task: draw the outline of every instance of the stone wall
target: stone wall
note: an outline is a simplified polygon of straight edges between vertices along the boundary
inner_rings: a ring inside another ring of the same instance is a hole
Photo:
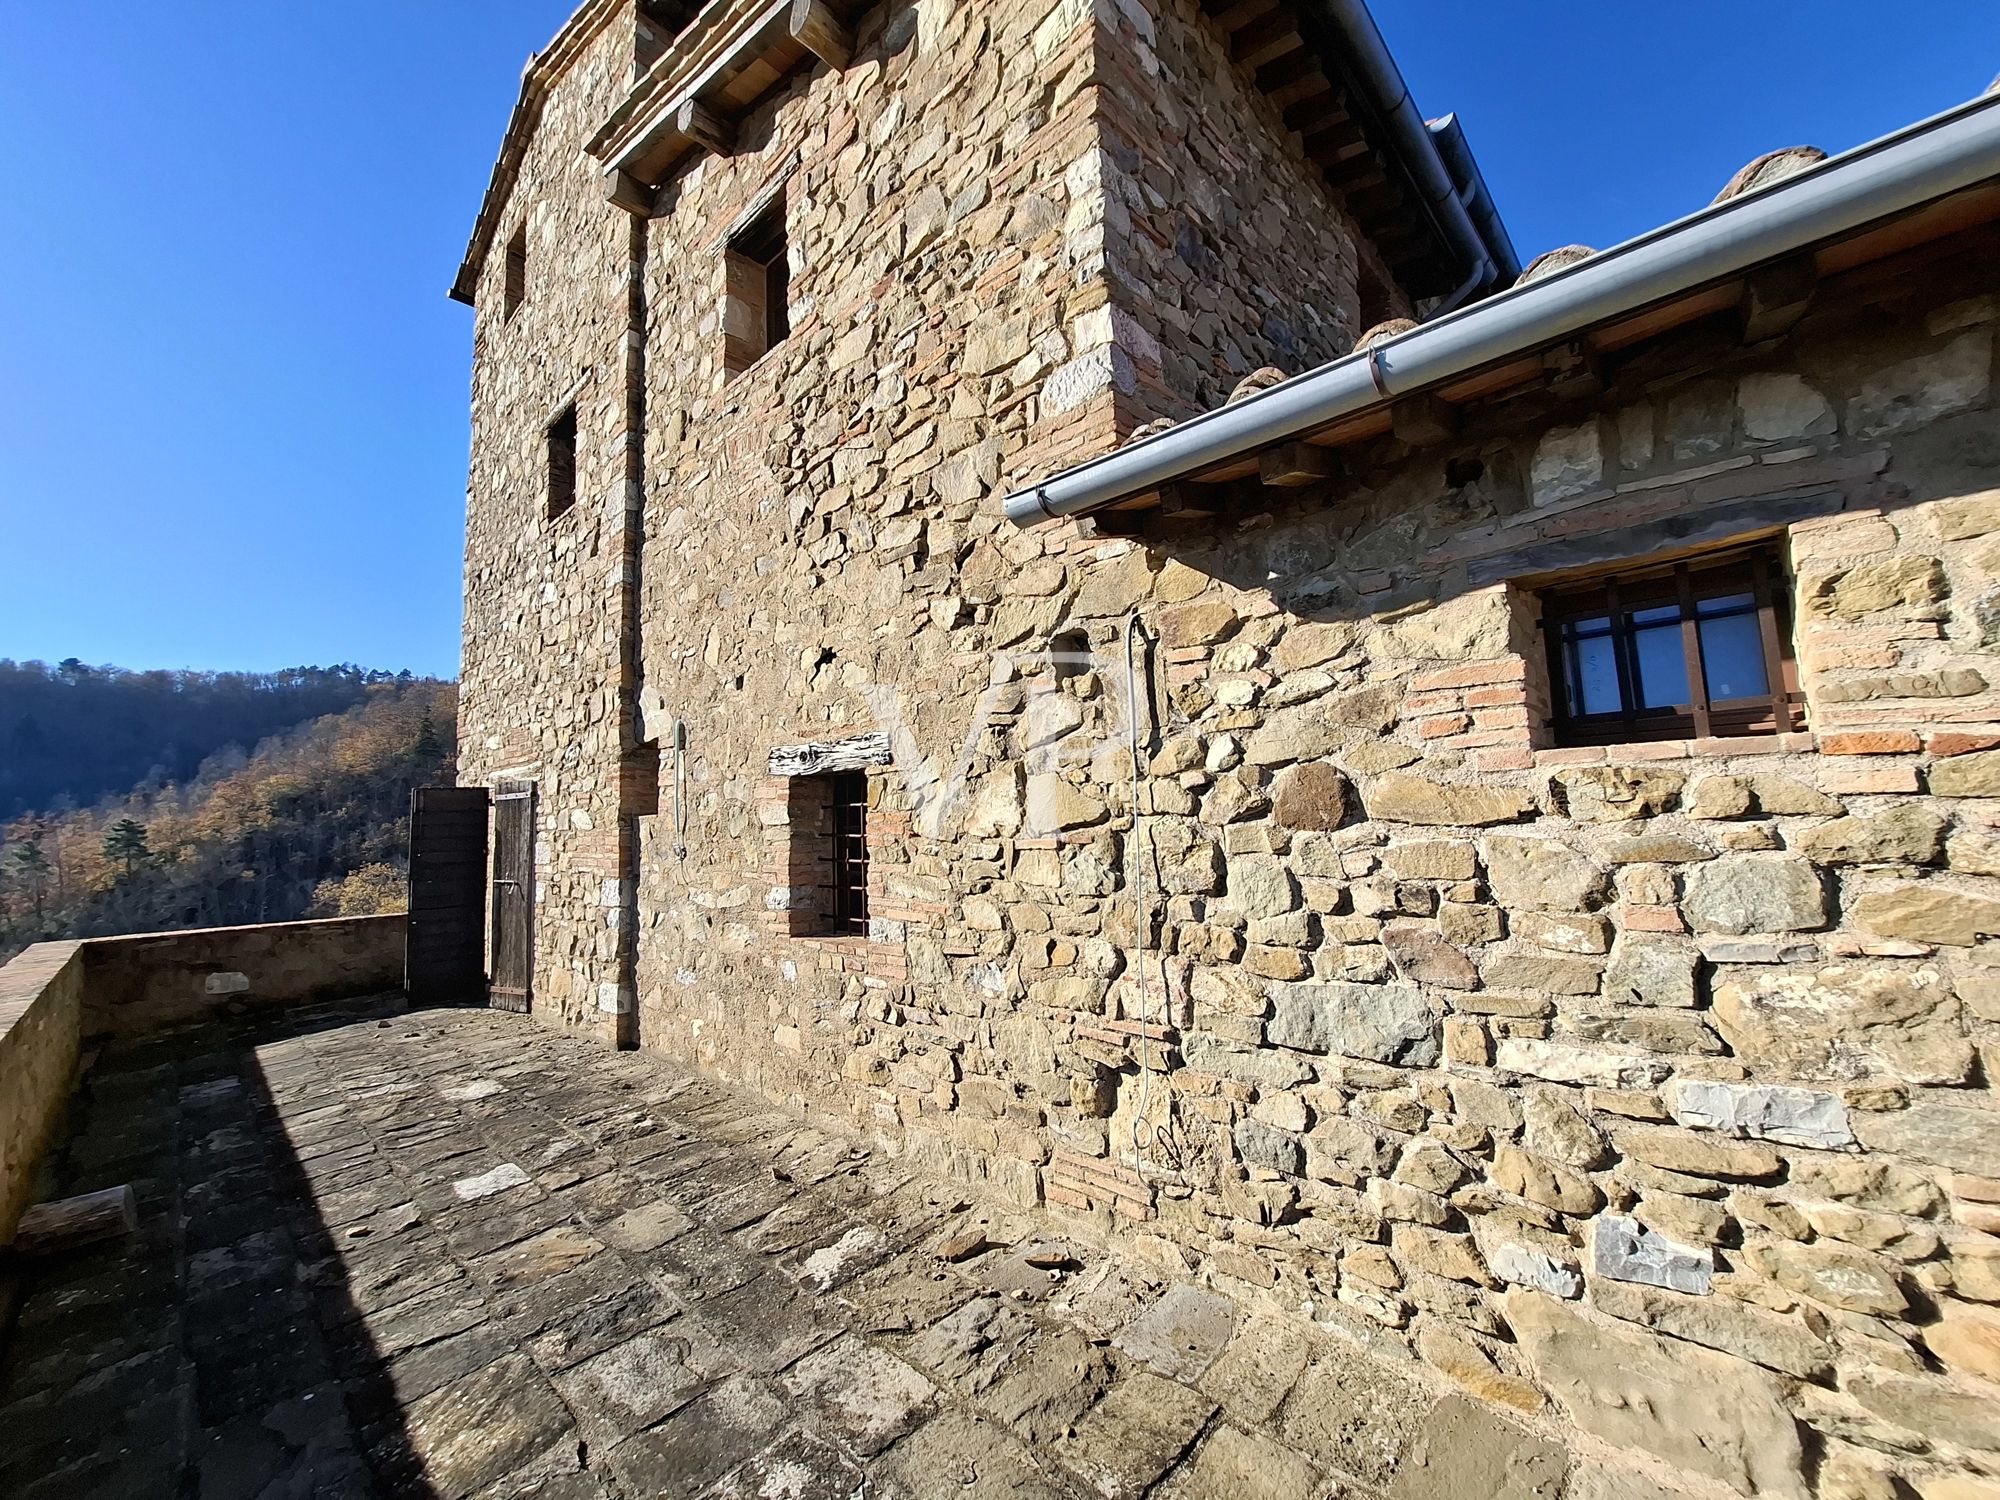
[[[2000,926],[2000,865],[1992,860],[2000,737],[1984,614],[2000,580],[1990,370],[1995,307],[1943,273],[1868,304],[1836,300],[1780,349],[1682,349],[1687,376],[1650,364],[1579,409],[1498,410],[1438,448],[1354,454],[1350,481],[1263,509],[1151,546],[1051,534],[951,622],[946,659],[865,555],[844,557],[816,641],[773,599],[740,598],[753,632],[702,643],[755,684],[771,642],[822,719],[693,714],[689,856],[649,845],[642,1038],[807,1107],[879,1127],[927,1163],[1034,1202],[1427,1363],[1476,1392],[1594,1437],[1642,1494],[1888,1495],[1892,1474],[1926,1485],[1992,1453],[2000,1196],[1990,938]],[[1770,534],[1789,558],[1807,727],[1789,735],[1570,750],[1548,744],[1543,658],[1523,578]],[[787,938],[766,912],[775,885],[712,838],[754,832],[759,743],[862,725],[887,703],[900,763],[877,773],[879,929],[873,942]],[[1122,622],[1135,609],[1159,635],[1163,728],[1147,749],[1135,832],[1122,724]],[[1143,871],[1158,950],[1135,950],[1129,871]],[[962,754],[963,793],[948,803],[920,796],[922,765],[946,781]],[[1079,634],[1096,663],[1081,673],[1042,654]]]
[[[39,1159],[58,1126],[71,1091],[80,1049],[83,971],[78,942],[36,944],[0,968],[0,1247],[11,1243],[20,1215],[34,1200],[34,1175]],[[0,1286],[0,1316],[5,1316],[8,1300],[4,1286]]]
[[[1229,58],[1225,40],[1192,0],[1159,1],[1106,8],[1099,43],[1105,80],[1100,191],[1107,225],[1105,257],[1115,316],[1132,321],[1118,352],[1130,358],[1141,398],[1152,415],[1178,418],[1222,404],[1240,379],[1263,366],[1294,374],[1347,353],[1361,329],[1356,258],[1370,252],[1358,229],[1281,123],[1280,110]]]
[[[33,1201],[34,1171],[66,1108],[84,1041],[111,1035],[128,1035],[184,1023],[224,1007],[269,1006],[401,988],[406,917],[392,915],[187,931],[35,944],[0,969],[0,1246],[10,1241],[21,1211]]]
[[[1190,9],[1154,23],[1135,7],[1123,22],[1164,38],[1165,82],[1127,77],[1131,59],[1084,6],[971,11],[932,3],[867,12],[851,67],[803,72],[740,125],[733,155],[701,158],[666,187],[640,247],[575,147],[613,106],[626,79],[626,47],[613,27],[552,87],[497,240],[528,226],[527,299],[507,315],[497,254],[484,269],[477,322],[467,581],[465,778],[537,782],[536,1002],[544,1014],[628,1041],[644,1030],[620,963],[637,867],[645,871],[637,921],[656,924],[678,862],[653,846],[652,802],[629,774],[679,718],[692,726],[690,795],[707,801],[691,855],[721,921],[744,903],[742,877],[761,874],[746,767],[776,742],[867,726],[857,681],[893,682],[956,661],[949,631],[996,606],[1019,546],[980,502],[1001,484],[1001,463],[1047,467],[1109,447],[1146,416],[1207,400],[1255,363],[1322,357],[1348,336],[1354,288],[1345,222],[1294,150],[1259,135],[1254,93],[1238,78],[1248,128],[1203,127],[1214,184],[1176,223],[1214,248],[1194,260],[1129,253],[1139,236],[1113,194],[1152,214],[1162,167],[1121,142],[1193,114],[1198,82],[1226,72],[1215,35]],[[791,337],[739,374],[722,357],[723,254],[730,232],[780,198],[789,235]],[[1281,225],[1245,187],[1245,164],[1290,183],[1326,248],[1322,275],[1297,292]],[[542,433],[570,401],[578,414],[578,505],[564,516],[542,516]],[[644,491],[635,486],[626,382],[644,368]],[[1199,360],[1166,368],[1148,327],[1191,326]],[[846,617],[903,616],[904,622],[826,652]],[[632,340],[631,254],[642,255],[643,353]],[[1048,610],[1046,595],[1015,606],[1017,640]],[[636,644],[625,622],[636,589],[645,621]],[[1107,124],[1114,89],[1139,121]],[[716,774],[729,778],[718,827]]]
[[[541,523],[523,470],[541,414],[624,334],[626,237],[571,150],[588,128],[536,140],[519,210],[574,235],[575,274],[543,303],[552,326],[511,346],[482,297],[468,568],[467,776],[530,775],[542,783],[538,1009],[591,1027],[629,1003],[629,1039],[873,1130],[925,1162],[1431,1365],[1477,1393],[1601,1441],[1602,1494],[1884,1496],[1993,1461],[2000,1237],[1990,941],[2000,934],[2000,707],[1990,659],[2000,568],[1990,302],[1976,266],[1834,296],[1785,343],[1746,347],[1709,329],[1631,360],[1610,387],[1500,403],[1432,446],[1350,449],[1338,487],[1219,491],[1230,520],[1147,543],[1005,527],[1000,491],[1120,442],[1140,420],[1213,402],[1245,367],[1339,354],[1356,321],[1356,244],[1189,6],[921,6],[867,12],[852,67],[804,72],[666,189],[644,233],[644,547],[627,557],[623,408],[592,406],[575,531]],[[1792,573],[1805,726],[1786,736],[1577,749],[1554,746],[1531,580],[1566,568],[1776,536]],[[871,768],[869,935],[815,933],[793,896],[820,825],[769,767],[771,749],[882,730],[895,763]],[[788,205],[791,337],[733,378],[724,366],[721,245],[778,194]],[[1135,767],[1122,662],[1132,614],[1156,640]],[[629,789],[632,740],[660,746],[659,807]],[[638,962],[629,998],[615,967],[628,898]],[[1267,179],[1300,198],[1275,226],[1260,209]],[[618,648],[627,589],[639,591],[637,642]],[[636,837],[636,889],[624,886],[619,824]]]
[[[626,464],[630,219],[610,207],[580,148],[629,88],[635,56],[630,17],[606,27],[552,85],[478,286],[474,349],[460,742],[461,778],[467,785],[517,779],[537,782],[535,992],[547,1012],[612,1040],[617,1025],[621,889],[620,764],[631,745],[621,633],[631,579],[626,559],[631,498]],[[575,504],[561,516],[547,517],[546,430],[573,403],[577,419]],[[526,296],[510,317],[503,304],[504,246],[524,224],[527,232]]]
[[[1388,441],[1348,457],[1351,480],[1280,503],[1238,491],[1231,524],[1072,553],[1061,627],[1107,642],[1135,606],[1160,629],[1169,707],[1166,738],[1150,756],[1136,835],[1118,756],[1080,751],[1062,774],[1060,859],[1115,870],[1157,863],[1177,1047],[1153,1071],[1143,1174],[1130,1130],[1147,1061],[1129,1034],[1145,1000],[1120,916],[1017,842],[957,906],[980,972],[1018,975],[1003,1008],[1054,1041],[1035,1080],[1028,1046],[962,1049],[960,1100],[988,1070],[1045,1111],[1044,1197],[1135,1226],[1168,1254],[1413,1351],[1479,1393],[1566,1421],[1647,1464],[1660,1493],[1889,1496],[1893,1474],[1930,1493],[2000,1450],[2000,1119],[1990,1089],[2000,1038],[1993,979],[2000,922],[2000,710],[1987,616],[2000,583],[2000,463],[1991,386],[1996,316],[1982,273],[1962,261],[1848,298],[1833,292],[1786,346],[1745,351],[1706,332],[1578,408],[1487,413],[1456,441],[1413,453]],[[1555,748],[1531,580],[1580,567],[1775,534],[1789,559],[1808,730],[1751,738]],[[874,1032],[891,1089],[912,1035]]]
[[[81,1017],[84,1036],[126,1035],[184,1023],[223,1008],[258,1008],[402,989],[406,917],[402,913],[90,939],[83,944],[85,997]]]

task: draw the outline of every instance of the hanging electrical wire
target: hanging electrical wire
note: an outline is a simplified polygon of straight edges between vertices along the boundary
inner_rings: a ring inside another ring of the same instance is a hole
[[[1152,1093],[1149,1053],[1156,1040],[1163,1041],[1167,1025],[1167,981],[1163,954],[1160,965],[1161,1026],[1157,1036],[1153,1029],[1146,961],[1150,948],[1150,912],[1145,876],[1146,856],[1151,852],[1143,837],[1145,825],[1141,803],[1143,751],[1150,738],[1150,713],[1142,731],[1140,708],[1140,642],[1146,630],[1136,609],[1127,618],[1123,627],[1132,826],[1128,846],[1128,884],[1132,892],[1133,962],[1138,991],[1140,1064],[1139,1097],[1130,1132],[1135,1168],[1145,1174],[1147,1150],[1159,1140],[1160,1128],[1151,1121]],[[1146,707],[1151,708],[1150,682]]]

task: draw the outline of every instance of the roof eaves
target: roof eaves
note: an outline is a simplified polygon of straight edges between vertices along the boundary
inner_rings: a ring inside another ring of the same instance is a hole
[[[499,219],[514,188],[527,149],[551,87],[631,0],[584,0],[544,49],[531,56],[523,70],[522,83],[465,253],[449,293],[452,299],[472,306],[481,269],[498,230]]]
[[[1988,94],[1772,184],[1709,206],[1537,280],[1513,288],[1058,473],[1006,496],[1005,513],[1019,526],[1084,515],[1447,381],[1457,374],[1506,360],[1618,320],[1658,301],[1679,273],[1683,291],[1785,257],[1870,222],[1908,212],[2000,176],[2000,95]],[[1843,226],[1833,208],[1873,217]]]

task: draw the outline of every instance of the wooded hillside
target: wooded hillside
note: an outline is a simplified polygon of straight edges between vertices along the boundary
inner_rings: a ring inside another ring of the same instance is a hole
[[[306,669],[264,701],[232,674],[203,679],[207,684],[231,683],[222,700],[243,691],[252,703],[348,693],[352,703],[241,747],[215,746],[183,782],[149,770],[127,793],[79,807],[59,798],[54,809],[21,813],[0,827],[0,960],[42,938],[237,924],[403,909],[410,788],[451,782],[455,773],[455,684],[339,669]],[[116,674],[128,680],[175,674]],[[239,701],[237,722],[254,715]]]
[[[206,758],[229,745],[248,747],[316,717],[345,710],[362,701],[370,685],[411,680],[410,675],[365,671],[353,665],[293,668],[274,673],[135,672],[71,659],[55,665],[0,659],[0,821],[31,811],[56,811],[194,779]]]

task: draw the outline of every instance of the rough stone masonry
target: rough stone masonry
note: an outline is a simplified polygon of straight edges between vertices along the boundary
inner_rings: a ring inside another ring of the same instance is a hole
[[[476,308],[462,739],[467,781],[535,783],[532,1012],[547,1023],[661,1051],[811,1115],[839,1117],[931,1168],[1053,1210],[1157,1263],[1414,1362],[1594,1453],[1572,1495],[2000,1498],[2000,745],[2000,439],[1993,402],[1996,246],[1989,220],[1953,221],[1920,271],[1854,272],[1770,337],[1706,325],[1604,362],[1551,363],[1548,387],[1465,422],[1386,426],[1332,471],[1305,455],[1270,483],[1136,536],[1076,521],[1022,532],[1001,517],[1003,491],[1348,351],[1369,323],[1428,310],[1421,255],[1383,215],[1370,157],[1339,187],[1304,153],[1291,7],[1138,0],[702,8],[591,1],[531,66],[460,289]],[[1776,577],[1790,707],[1770,730],[1565,741],[1546,600],[1595,570],[1755,544]],[[555,504],[549,436],[574,411],[573,504]],[[739,247],[777,215],[781,279]],[[865,778],[865,811],[842,813],[826,767]],[[865,916],[835,885],[865,846]]]

